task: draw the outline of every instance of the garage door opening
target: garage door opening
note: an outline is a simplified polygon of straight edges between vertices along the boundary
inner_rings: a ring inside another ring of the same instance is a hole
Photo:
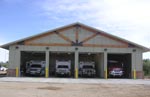
[[[131,78],[131,54],[108,54],[108,58],[107,62],[108,62],[107,67],[108,73],[107,71],[108,77],[109,78]]]
[[[74,53],[70,52],[52,52],[50,53],[50,57],[49,72],[49,77],[74,77]]]
[[[45,53],[43,52],[31,52],[27,51],[26,53],[26,51],[22,51],[21,54],[21,61],[20,72],[21,76],[37,77],[44,77],[45,75]]]
[[[101,58],[100,54],[101,56],[101,54],[86,53],[80,53],[79,56],[79,77],[82,78],[100,78],[101,77],[101,73],[102,69],[101,71],[102,67],[100,66],[102,66],[101,61],[102,63]]]

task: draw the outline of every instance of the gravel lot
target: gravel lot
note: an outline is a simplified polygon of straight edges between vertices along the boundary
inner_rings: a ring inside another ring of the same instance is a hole
[[[31,82],[40,83],[38,82],[43,83],[57,83],[61,84],[62,82],[62,84],[66,83],[75,84],[73,83],[80,84],[125,84],[138,85],[142,85],[140,84],[146,85],[150,85],[150,79],[135,79],[137,80],[133,79],[106,79],[108,80],[104,79],[92,78],[93,79],[89,78],[81,78],[77,79],[71,78],[46,78],[30,77],[1,77],[0,80],[0,82]]]
[[[127,84],[89,84],[72,84],[74,83],[64,84],[46,83],[42,83],[22,82],[0,82],[0,97],[150,97],[150,85],[138,84],[139,85]]]

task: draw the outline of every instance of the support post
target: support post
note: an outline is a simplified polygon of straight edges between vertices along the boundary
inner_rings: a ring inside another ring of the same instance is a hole
[[[105,75],[104,76],[106,80],[108,77],[107,71],[108,73],[107,68],[107,52],[104,52],[104,73]]]
[[[108,79],[107,68],[105,70],[105,79]]]
[[[49,51],[46,51],[46,60],[45,73],[45,77],[48,78],[49,76]]]
[[[79,59],[79,54],[77,49],[76,48],[75,55],[75,78],[78,78],[78,69],[79,61],[78,63]]]
[[[16,77],[19,77],[19,69],[20,68],[16,67]]]
[[[75,78],[78,78],[78,68],[76,68],[75,71]]]
[[[21,53],[19,49],[17,49],[15,55],[15,59],[16,69],[15,67],[16,71],[16,77],[20,77],[21,73],[20,75],[20,69],[21,61],[20,63],[21,59]]]
[[[132,75],[132,79],[136,79],[136,52],[133,52],[132,55],[132,70],[131,68]]]
[[[134,69],[134,79],[136,79],[136,69]]]

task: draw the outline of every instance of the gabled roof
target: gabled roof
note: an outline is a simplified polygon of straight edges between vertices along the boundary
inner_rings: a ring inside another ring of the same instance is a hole
[[[105,32],[101,30],[91,27],[81,23],[77,22],[78,23],[74,23],[64,26],[60,27],[55,29],[49,30],[45,32],[32,36],[22,39],[12,42],[2,45],[0,47],[5,49],[9,49],[9,46],[16,44],[21,44],[25,41],[30,39],[33,38],[44,35],[48,35],[46,34],[51,33],[55,31],[61,30],[72,27],[79,26],[84,27],[93,31],[104,34],[108,36],[116,39],[127,43],[132,46],[139,48],[140,48],[145,52],[150,51],[150,49],[141,45],[137,44],[132,42],[119,37],[113,35]]]

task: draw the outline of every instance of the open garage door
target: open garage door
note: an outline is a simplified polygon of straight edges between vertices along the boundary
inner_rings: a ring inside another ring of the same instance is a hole
[[[101,54],[87,53],[79,53],[79,77],[86,78],[100,78],[101,76],[101,71],[104,71],[100,69],[103,69],[102,64],[102,63],[101,59],[102,61]]]
[[[33,52],[29,51],[31,52],[27,51],[22,51],[21,54],[21,64],[20,68],[21,76],[29,76],[33,77],[37,76],[35,77],[39,77],[43,76],[44,78],[45,74],[45,53],[43,52]]]
[[[50,58],[49,73],[49,77],[74,77],[74,53],[70,52],[51,52],[50,54]]]
[[[108,73],[108,78],[131,78],[131,54],[108,54],[108,59],[107,63],[108,61],[107,68],[108,72],[107,75]]]

